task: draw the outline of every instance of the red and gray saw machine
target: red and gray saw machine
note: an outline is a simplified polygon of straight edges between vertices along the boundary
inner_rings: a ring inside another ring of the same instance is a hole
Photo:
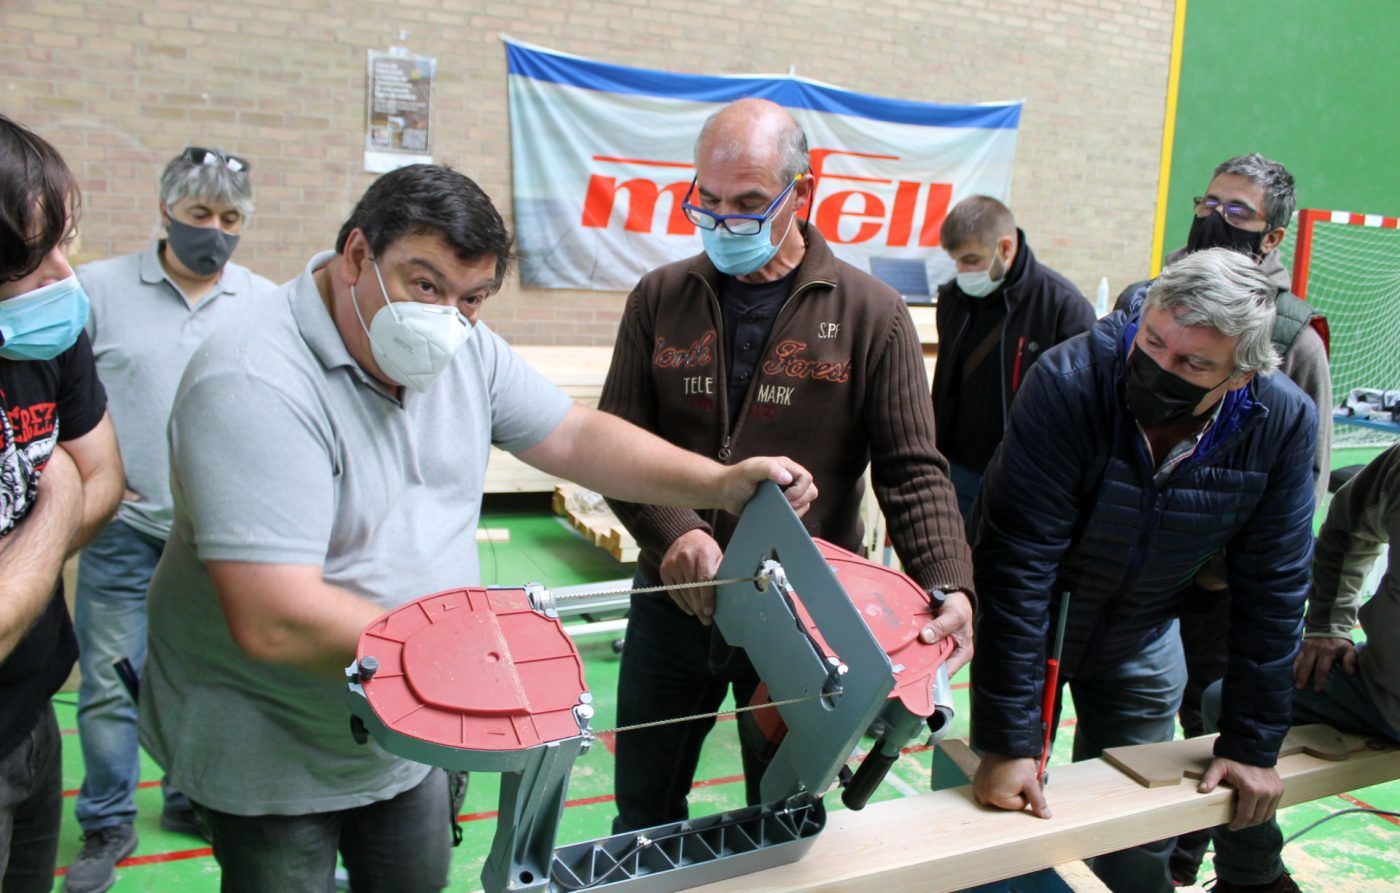
[[[952,721],[951,695],[943,665],[953,645],[921,643],[919,633],[931,618],[930,598],[907,576],[809,536],[776,486],[764,483],[745,509],[717,574],[715,624],[729,645],[744,649],[763,683],[743,719],[744,733],[761,736],[771,757],[761,781],[761,805],[558,847],[556,839],[573,763],[594,743],[594,710],[579,652],[559,619],[553,594],[542,586],[461,588],[420,598],[388,612],[362,633],[355,662],[347,669],[352,729],[395,755],[445,769],[502,774],[497,829],[481,878],[486,893],[623,890],[648,893],[679,890],[801,859],[825,824],[824,795],[839,785],[848,808],[861,809],[908,742],[928,723],[937,738]],[[846,767],[866,730],[879,719],[885,731],[852,775]]]

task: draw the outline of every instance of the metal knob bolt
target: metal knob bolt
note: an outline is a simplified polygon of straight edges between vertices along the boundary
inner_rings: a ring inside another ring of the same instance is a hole
[[[365,656],[359,660],[358,664],[359,668],[359,678],[361,682],[366,682],[373,678],[379,667],[379,663],[376,657],[370,656]]]

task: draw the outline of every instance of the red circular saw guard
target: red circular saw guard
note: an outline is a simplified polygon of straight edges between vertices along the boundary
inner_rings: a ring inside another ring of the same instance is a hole
[[[387,727],[402,735],[453,748],[486,751],[514,751],[580,735],[580,727],[573,710],[587,690],[581,656],[557,619],[534,610],[524,589],[467,588],[445,591],[406,603],[372,624],[361,637],[357,657],[362,664],[366,656],[378,660],[378,670],[362,684],[366,699]]]

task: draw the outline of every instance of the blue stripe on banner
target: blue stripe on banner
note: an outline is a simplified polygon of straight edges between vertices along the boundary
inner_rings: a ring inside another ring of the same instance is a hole
[[[740,76],[730,77],[683,74],[621,66],[533,49],[506,40],[509,74],[569,86],[612,93],[641,95],[704,102],[724,103],[747,97],[765,98],[784,106],[911,125],[1001,129],[1016,129],[1019,123],[1021,103],[973,106],[923,103],[861,94],[796,78]]]

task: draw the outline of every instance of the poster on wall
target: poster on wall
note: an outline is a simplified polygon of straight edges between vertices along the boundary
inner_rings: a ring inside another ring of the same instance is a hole
[[[367,108],[364,168],[367,172],[382,173],[415,163],[431,163],[431,98],[436,59],[412,54],[401,47],[386,51],[368,50],[366,99]]]
[[[701,252],[700,238],[681,208],[694,176],[693,143],[706,118],[730,101],[745,97],[769,98],[790,110],[807,135],[816,191],[810,218],[843,259],[887,281],[912,301],[925,299],[954,274],[952,262],[938,244],[939,228],[949,208],[965,196],[983,194],[1009,200],[1021,101],[968,105],[933,104],[865,95],[795,76],[715,76],[680,74],[613,65],[506,40],[515,222],[525,287],[630,291],[644,271]]]

